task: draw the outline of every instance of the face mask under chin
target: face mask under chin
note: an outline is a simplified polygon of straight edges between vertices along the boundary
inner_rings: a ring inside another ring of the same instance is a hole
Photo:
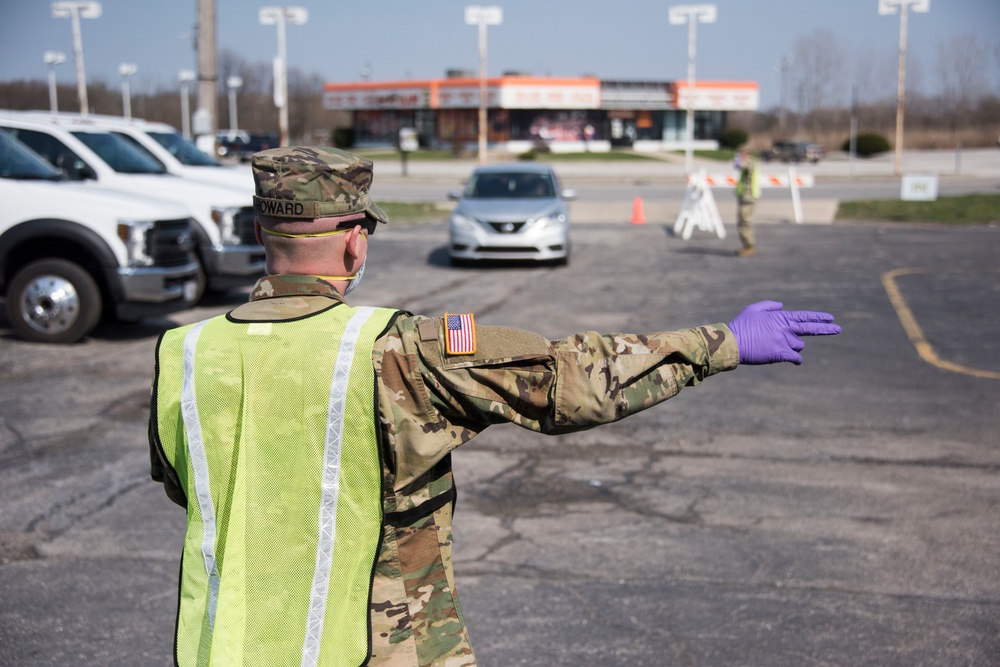
[[[353,278],[349,283],[344,292],[344,296],[348,295],[357,288],[362,279],[367,261],[367,256],[361,266]]]

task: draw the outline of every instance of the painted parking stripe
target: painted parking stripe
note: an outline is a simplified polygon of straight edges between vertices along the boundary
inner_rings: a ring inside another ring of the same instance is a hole
[[[900,268],[882,274],[881,280],[890,300],[905,331],[920,357],[929,364],[947,371],[988,379],[1000,379],[1000,373],[992,371],[970,368],[966,366],[941,359],[925,336],[916,319],[895,283],[898,276],[928,273],[928,269],[910,268]]]

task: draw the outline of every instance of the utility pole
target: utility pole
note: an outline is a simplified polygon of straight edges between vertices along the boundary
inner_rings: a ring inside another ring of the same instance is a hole
[[[278,54],[274,60],[274,102],[279,111],[280,146],[285,147],[289,146],[289,122],[288,107],[286,37],[286,23],[294,25],[302,25],[308,21],[308,10],[302,7],[262,7],[259,11],[259,21],[261,25],[277,25]]]
[[[487,116],[486,70],[487,58],[487,25],[500,25],[502,21],[502,8],[494,6],[485,7],[477,6],[466,6],[465,11],[465,22],[469,25],[478,25],[479,59],[479,105],[478,160],[479,164],[486,164],[487,160],[488,123]]]
[[[131,120],[132,116],[131,110],[130,77],[137,72],[137,66],[132,63],[121,63],[119,66],[119,73],[122,78],[121,87],[122,85],[122,93],[123,115],[126,120]]]
[[[70,18],[72,26],[74,53],[80,108],[80,113],[85,116],[89,114],[89,107],[80,24],[80,18],[95,19],[100,17],[102,13],[102,6],[99,2],[81,1],[70,0],[51,3],[52,18]]]
[[[717,15],[716,5],[705,4],[703,5],[684,5],[669,7],[669,21],[671,25],[677,25],[688,24],[688,56],[686,98],[686,105],[687,109],[686,120],[687,139],[686,144],[686,170],[688,174],[693,173],[694,115],[695,93],[696,28],[697,22],[710,23],[715,23]]]
[[[197,118],[208,120],[208,127],[194,127],[196,134],[209,134],[214,138],[218,129],[217,70],[216,16],[216,0],[198,0],[197,54],[198,66],[198,109]]]
[[[776,68],[780,73],[780,84],[779,123],[779,132],[780,138],[785,139],[786,116],[787,96],[786,98],[787,86],[787,75],[791,66],[791,61],[787,56],[783,56]]]
[[[190,123],[189,90],[189,85],[196,77],[194,72],[190,70],[183,70],[178,73],[178,77],[181,87],[181,103],[182,133],[183,137],[189,139],[192,137]]]
[[[894,173],[900,176],[902,168],[905,86],[905,74],[908,8],[920,13],[929,11],[930,0],[879,0],[878,11],[880,15],[889,15],[899,13],[900,21],[897,94],[896,132]]]
[[[48,67],[49,96],[50,100],[50,109],[53,114],[58,113],[57,86],[55,66],[64,63],[66,59],[65,53],[50,51],[46,51],[43,56],[43,61]]]
[[[238,76],[229,76],[227,80],[229,107],[229,128],[232,130],[238,130],[237,99],[237,93],[243,84],[242,78]]]

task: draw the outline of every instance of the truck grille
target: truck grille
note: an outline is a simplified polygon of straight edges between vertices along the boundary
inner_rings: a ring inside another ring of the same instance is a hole
[[[153,259],[155,265],[167,267],[183,265],[191,261],[194,244],[194,238],[192,230],[192,221],[187,218],[170,220],[160,220],[155,222],[152,233],[147,236],[148,253]]]
[[[239,238],[241,243],[247,245],[258,245],[254,229],[254,223],[255,215],[253,207],[242,207],[236,215],[234,220],[235,232]]]

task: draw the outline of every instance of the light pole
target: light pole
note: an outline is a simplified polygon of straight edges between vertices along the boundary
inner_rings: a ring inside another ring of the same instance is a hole
[[[780,138],[785,139],[786,111],[786,76],[790,68],[791,62],[787,56],[783,56],[775,69],[780,72],[780,89],[779,93],[780,97],[779,114],[779,132]]]
[[[79,18],[94,19],[101,17],[102,11],[102,6],[99,2],[85,1],[60,1],[51,3],[52,18],[70,18],[72,25],[74,52],[80,109],[81,115],[87,115],[89,111],[81,32]]]
[[[486,97],[487,25],[500,25],[502,21],[502,8],[494,6],[466,6],[465,11],[465,22],[469,25],[478,25],[479,43],[479,105],[478,160],[479,164],[487,164],[487,101]]]
[[[181,70],[178,75],[181,86],[181,105],[182,127],[182,134],[187,140],[191,138],[189,103],[189,86],[191,82],[195,80],[195,73],[191,70]]]
[[[901,174],[902,164],[904,113],[906,45],[908,9],[912,8],[914,12],[924,13],[929,11],[930,0],[879,0],[878,11],[880,15],[890,15],[898,12],[900,16],[900,24],[898,66],[897,98],[896,131],[894,173],[897,175]]]
[[[137,72],[137,65],[130,63],[121,63],[119,66],[119,73],[122,78],[122,92],[123,116],[128,120],[132,119],[131,110],[130,90],[129,81],[130,77]]]
[[[53,114],[58,113],[57,91],[55,66],[64,63],[66,59],[65,54],[60,52],[46,51],[43,56],[43,61],[48,67],[48,74],[50,109]]]
[[[683,5],[670,7],[668,16],[671,25],[688,24],[688,53],[686,115],[687,144],[686,149],[686,170],[690,175],[693,171],[694,113],[694,100],[696,41],[696,26],[698,22],[707,23],[714,23],[717,16],[716,6],[709,4]]]
[[[238,129],[237,103],[236,95],[238,90],[243,86],[243,81],[241,77],[237,76],[231,76],[227,78],[227,87],[228,89],[230,129],[234,130]]]
[[[289,134],[286,47],[285,26],[287,22],[293,25],[302,25],[308,21],[308,10],[302,7],[262,7],[259,11],[259,21],[261,25],[277,25],[278,53],[274,61],[274,102],[279,111],[280,146],[285,147],[289,145]]]

